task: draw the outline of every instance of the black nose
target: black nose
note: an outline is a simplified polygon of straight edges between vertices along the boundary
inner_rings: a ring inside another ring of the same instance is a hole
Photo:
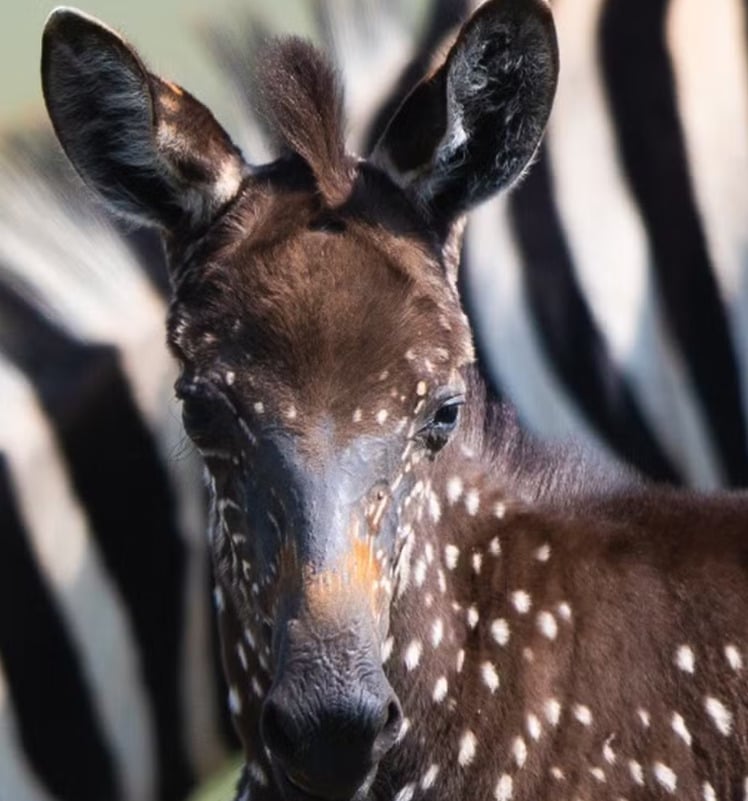
[[[335,681],[330,681],[327,687],[311,688],[302,680],[297,684],[287,675],[281,684],[273,688],[263,708],[261,724],[264,743],[271,752],[277,765],[285,774],[284,778],[309,794],[327,799],[344,799],[352,797],[366,779],[372,769],[395,743],[402,725],[402,711],[398,700],[383,676],[378,687],[346,687]]]

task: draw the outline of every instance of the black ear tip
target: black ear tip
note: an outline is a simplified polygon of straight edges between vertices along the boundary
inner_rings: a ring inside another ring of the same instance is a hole
[[[71,34],[96,23],[92,18],[75,8],[63,6],[59,6],[54,9],[47,18],[44,28],[44,36],[61,36],[66,38]]]
[[[73,7],[59,6],[52,11],[46,21],[43,32],[43,41],[45,45],[57,42],[65,42],[72,43],[84,37],[96,36],[108,38],[112,37],[121,42],[121,38],[117,33],[97,19]]]
[[[531,0],[533,6],[538,17],[544,25],[551,29],[555,29],[555,25],[553,15],[552,8],[549,0]]]

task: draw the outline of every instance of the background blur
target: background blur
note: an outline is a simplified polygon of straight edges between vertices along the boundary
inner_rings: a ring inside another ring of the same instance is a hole
[[[129,0],[56,0],[3,0],[0,34],[0,140],[5,134],[21,132],[48,125],[41,92],[39,70],[42,28],[49,13],[58,5],[71,4],[98,18],[124,35],[137,49],[153,72],[179,83],[208,104],[223,125],[234,135],[243,120],[232,89],[226,85],[205,40],[208,30],[237,28],[251,11],[271,32],[290,32],[309,35],[315,28],[310,0],[215,0]],[[217,776],[195,791],[192,801],[225,801],[232,796],[240,764],[234,759]],[[403,0],[404,15],[415,21],[424,5],[423,0]],[[338,3],[343,6],[351,0],[319,0],[327,5]]]
[[[137,46],[154,72],[167,76],[190,89],[194,94],[209,99],[214,110],[224,111],[229,101],[225,89],[220,83],[207,48],[200,39],[200,31],[219,21],[230,19],[231,12],[240,13],[250,7],[255,8],[274,30],[290,30],[302,32],[309,27],[308,16],[296,0],[248,0],[242,4],[234,0],[213,0],[208,4],[201,0],[134,0],[126,3],[119,0],[82,0],[68,3],[98,17],[122,33]],[[39,76],[40,41],[45,19],[54,7],[63,3],[52,0],[3,0],[3,23],[0,27],[0,132],[44,119]]]
[[[250,9],[262,19],[271,31],[305,33],[312,30],[309,4],[294,0],[210,0],[143,0],[70,0],[69,4],[97,17],[125,35],[139,50],[152,70],[184,86],[200,98],[208,101],[212,109],[225,125],[232,128],[231,96],[221,82],[208,49],[201,37],[201,32],[232,19],[239,19]],[[0,133],[44,120],[39,75],[40,43],[44,21],[53,8],[66,3],[52,0],[3,0],[3,23],[0,27]],[[416,17],[423,5],[422,0],[409,0],[403,5]],[[326,4],[347,2],[345,0],[325,0]]]

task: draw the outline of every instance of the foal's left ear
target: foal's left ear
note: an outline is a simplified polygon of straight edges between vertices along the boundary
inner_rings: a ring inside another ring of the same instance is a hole
[[[117,34],[94,19],[72,9],[61,8],[52,13],[44,29],[42,53],[42,79],[45,100],[55,131],[68,157],[84,180],[119,214],[169,230],[195,230],[209,223],[220,209],[237,194],[248,169],[239,152],[208,110],[184,90],[149,73],[135,51]]]
[[[443,64],[413,90],[391,120],[371,158],[412,195],[418,204],[438,222],[447,224],[473,206],[517,180],[536,152],[550,113],[558,77],[558,51],[554,25],[548,3],[543,0],[491,0],[483,5],[463,27]]]

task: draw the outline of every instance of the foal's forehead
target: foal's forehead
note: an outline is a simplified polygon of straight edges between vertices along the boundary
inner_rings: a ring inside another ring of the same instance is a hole
[[[188,322],[181,327],[182,340],[188,340],[190,352],[201,360],[219,360],[242,373],[270,373],[300,387],[326,381],[330,386],[365,387],[384,372],[399,373],[402,380],[425,371],[437,382],[472,358],[470,334],[455,291],[448,280],[438,251],[405,215],[398,231],[377,202],[371,214],[360,204],[352,209],[331,211],[321,208],[314,196],[296,192],[264,196],[260,209],[248,202],[227,223],[220,247],[209,257],[204,268],[197,265],[177,293],[176,318]]]

